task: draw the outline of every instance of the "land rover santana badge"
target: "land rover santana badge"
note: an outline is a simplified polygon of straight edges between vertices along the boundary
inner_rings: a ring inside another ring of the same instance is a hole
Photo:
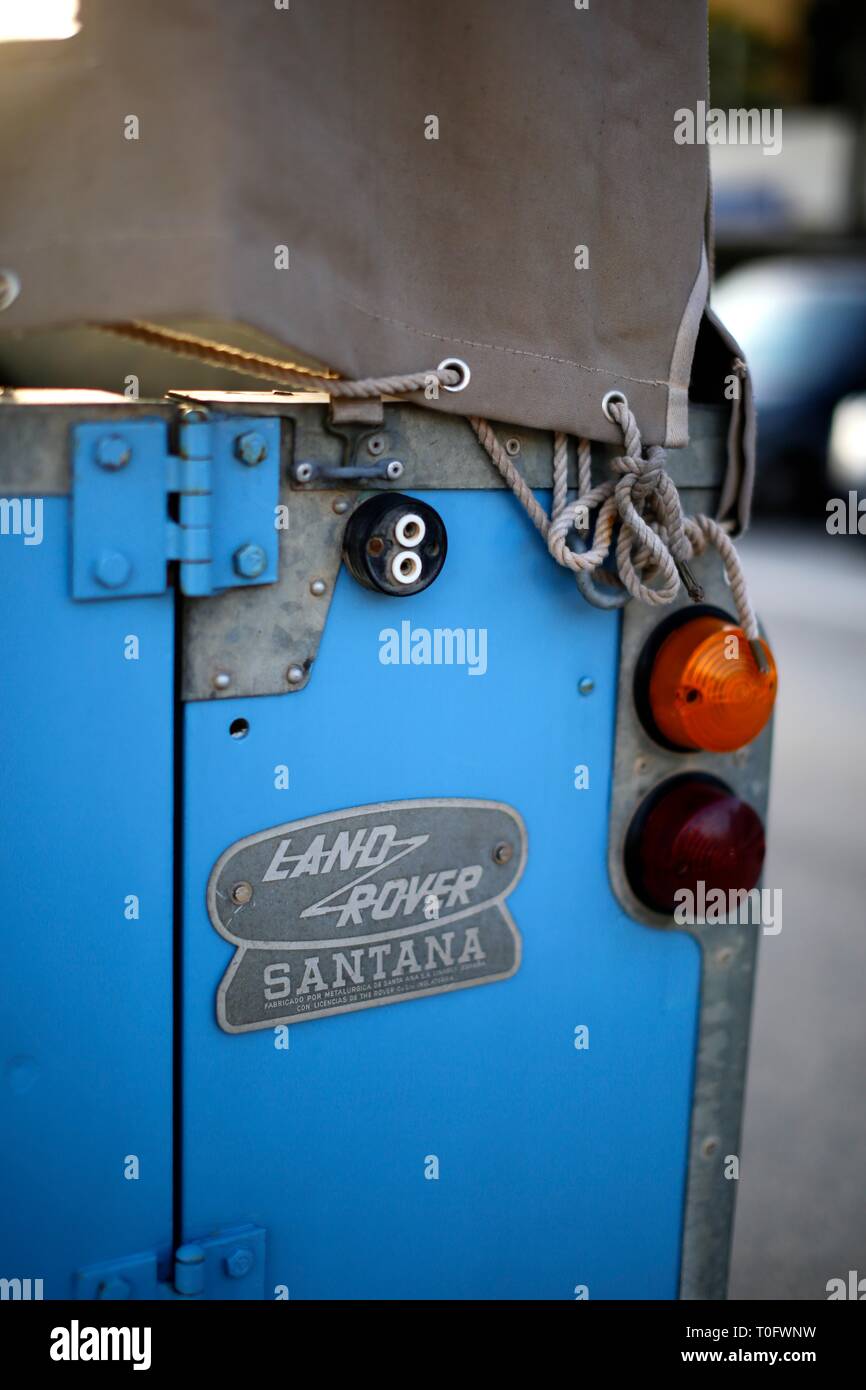
[[[217,993],[217,1018],[225,1032],[241,1032],[408,1000],[505,979],[519,967],[521,940],[504,900],[521,878],[527,852],[523,821],[513,809],[499,802],[456,799],[432,799],[391,802],[347,809],[288,823],[241,839],[222,853],[210,876],[206,899],[212,925],[237,949]]]

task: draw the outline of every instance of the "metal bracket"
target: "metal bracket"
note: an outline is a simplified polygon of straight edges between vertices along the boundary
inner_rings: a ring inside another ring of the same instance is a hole
[[[77,424],[72,429],[73,487],[73,595],[77,600],[162,594],[167,586],[167,562],[177,560],[180,592],[203,597],[228,589],[275,583],[278,571],[278,539],[275,522],[280,466],[280,423],[278,419],[213,416],[201,409],[184,414],[175,426],[176,450],[172,449],[171,422],[158,418]]]
[[[266,1233],[264,1229],[250,1225],[222,1232],[178,1248],[173,1257],[171,1282],[159,1279],[157,1253],[147,1252],[94,1266],[76,1272],[73,1297],[80,1300],[126,1301],[133,1300],[262,1300],[265,1296]]]

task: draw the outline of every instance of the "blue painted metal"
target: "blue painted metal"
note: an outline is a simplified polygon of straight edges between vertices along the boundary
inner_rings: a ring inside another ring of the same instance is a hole
[[[4,1125],[0,1157],[0,1186],[5,1196],[0,1238],[0,1276],[43,1278],[45,1299],[70,1297],[74,1272],[83,1265],[148,1248],[167,1252],[171,1240],[173,605],[170,595],[80,604],[70,598],[70,524],[67,498],[44,499],[43,543],[26,547],[19,536],[0,537],[0,586],[6,675],[0,687],[2,794],[0,802],[0,855],[4,918],[2,1040]]]
[[[80,599],[160,594],[167,588],[167,561],[178,560],[181,592],[193,596],[206,596],[237,585],[273,583],[278,575],[278,536],[274,522],[279,489],[280,423],[276,418],[253,421],[237,417],[189,417],[177,424],[177,453],[172,453],[168,422],[158,419],[88,422],[73,429],[73,594]],[[236,563],[235,556],[246,547],[261,553],[255,566]],[[169,519],[168,502],[171,493],[178,494],[178,520]]]
[[[677,1288],[699,982],[698,948],[686,935],[654,931],[627,918],[612,896],[606,866],[619,619],[586,606],[570,577],[552,564],[509,494],[458,492],[425,495],[446,520],[450,555],[433,587],[409,600],[382,598],[340,576],[312,680],[305,690],[288,696],[194,704],[186,708],[183,1225],[185,1239],[229,1221],[268,1227],[267,1298],[286,1286],[291,1298],[573,1298],[580,1285],[594,1298],[675,1298]],[[229,1036],[216,1027],[213,999],[232,952],[207,921],[204,886],[217,855],[239,837],[294,818],[370,802],[433,795],[489,798],[513,805],[525,819],[530,845],[525,874],[508,902],[523,937],[523,964],[509,982],[295,1025],[285,1051],[271,1031]],[[380,630],[416,626],[486,628],[488,672],[473,678],[464,667],[383,666],[379,660]],[[231,738],[228,726],[239,716],[250,721],[246,739]],[[590,768],[589,790],[573,787],[578,763]],[[275,767],[289,766],[289,790],[275,789]],[[579,1025],[589,1027],[589,1049],[574,1047]],[[433,1154],[440,1160],[438,1181],[423,1176]],[[595,682],[589,694],[578,694],[581,679]]]
[[[158,1255],[151,1251],[89,1267],[78,1272],[74,1282],[74,1297],[80,1300],[120,1301],[143,1300],[176,1300],[259,1301],[263,1299],[266,1261],[266,1232],[254,1226],[245,1226],[207,1236],[197,1242],[184,1245],[175,1252],[171,1280],[160,1277]]]

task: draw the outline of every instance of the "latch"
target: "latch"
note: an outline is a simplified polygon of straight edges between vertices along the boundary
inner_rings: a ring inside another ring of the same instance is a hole
[[[172,431],[164,419],[106,420],[78,425],[73,430],[73,595],[77,600],[162,594],[167,586],[167,563],[177,560],[180,591],[189,596],[208,596],[230,588],[274,583],[278,575],[278,531],[276,526],[280,467],[280,421],[273,417],[213,416],[204,411],[187,412]]]
[[[266,1233],[264,1229],[250,1225],[216,1233],[199,1241],[181,1246],[174,1252],[170,1279],[159,1279],[157,1253],[150,1251],[87,1268],[75,1274],[73,1297],[79,1300],[262,1300],[265,1296]]]

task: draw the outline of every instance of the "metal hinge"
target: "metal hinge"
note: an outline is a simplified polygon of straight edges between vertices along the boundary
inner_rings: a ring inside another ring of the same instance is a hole
[[[224,1231],[178,1248],[173,1256],[170,1279],[159,1279],[157,1254],[150,1251],[83,1269],[75,1275],[73,1296],[79,1300],[262,1300],[265,1296],[266,1233],[264,1229],[250,1225]]]
[[[208,596],[230,588],[274,583],[278,575],[278,531],[276,527],[280,463],[280,419],[221,417],[193,411],[179,421],[172,436],[168,421],[156,419],[90,422],[73,428],[73,597],[89,599],[160,594],[168,587],[167,562],[177,560],[180,592],[192,596]]]

